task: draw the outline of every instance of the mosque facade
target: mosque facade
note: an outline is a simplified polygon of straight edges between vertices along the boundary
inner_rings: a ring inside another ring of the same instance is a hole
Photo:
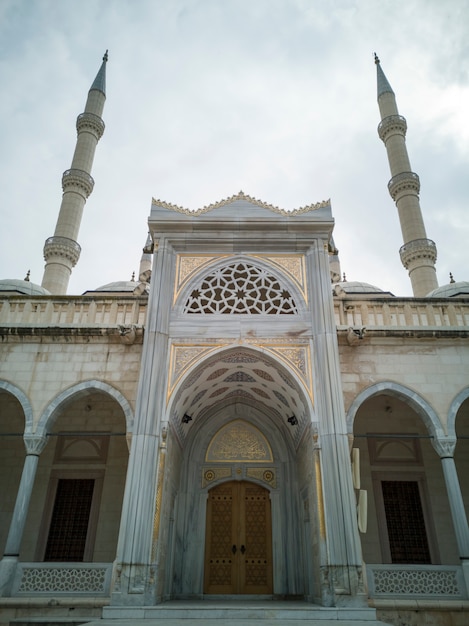
[[[137,280],[112,283],[79,296],[66,294],[70,275],[81,254],[78,236],[82,213],[95,184],[91,174],[94,153],[104,132],[106,54],[77,122],[77,144],[70,169],[62,177],[63,196],[55,232],[44,244],[45,271],[42,286],[14,278],[0,281],[0,625],[25,624],[41,618],[48,623],[119,623],[119,619],[165,618],[185,600],[193,607],[216,606],[218,619],[229,619],[223,601],[286,603],[311,617],[327,610],[331,620],[367,621],[371,624],[466,624],[469,614],[469,283],[455,281],[439,288],[435,274],[436,244],[427,238],[419,198],[420,180],[411,169],[405,141],[407,125],[397,108],[395,95],[376,57],[380,122],[378,130],[390,164],[389,192],[396,205],[403,235],[400,257],[412,283],[413,297],[398,297],[366,283],[343,280],[333,237],[333,219],[329,200],[288,211],[241,193],[194,211],[153,198],[148,223],[148,233]]]

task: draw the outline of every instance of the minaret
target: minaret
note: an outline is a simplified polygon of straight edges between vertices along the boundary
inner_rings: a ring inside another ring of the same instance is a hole
[[[438,286],[435,269],[437,254],[436,246],[433,241],[427,238],[419,201],[420,182],[417,174],[412,172],[405,141],[407,126],[405,118],[399,115],[394,93],[380,65],[380,61],[375,53],[375,61],[377,68],[378,101],[381,118],[381,122],[378,127],[378,133],[386,148],[392,177],[388,184],[389,193],[397,205],[404,244],[400,249],[400,255],[402,263],[409,273],[415,297],[423,297]]]
[[[72,269],[76,264],[79,258],[81,249],[76,240],[78,236],[84,206],[88,197],[93,192],[94,182],[91,172],[96,146],[104,131],[105,126],[101,117],[106,97],[105,92],[106,64],[108,59],[108,55],[106,50],[102,64],[89,91],[84,113],[78,116],[76,125],[77,131],[77,140],[71,168],[65,171],[62,177],[63,196],[54,236],[47,239],[44,248],[44,257],[46,262],[42,286],[53,294],[61,295],[66,294]]]

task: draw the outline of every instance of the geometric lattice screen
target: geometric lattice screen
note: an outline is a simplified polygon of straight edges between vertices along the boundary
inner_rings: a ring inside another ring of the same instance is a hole
[[[297,314],[297,307],[291,293],[286,289],[282,288],[278,280],[264,269],[242,262],[237,262],[214,271],[203,279],[200,285],[190,293],[182,312],[196,314],[268,314],[272,315],[287,314]]]

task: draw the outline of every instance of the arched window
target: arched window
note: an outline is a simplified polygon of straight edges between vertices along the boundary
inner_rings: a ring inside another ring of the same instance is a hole
[[[200,284],[191,292],[184,306],[183,313],[194,314],[267,314],[271,315],[288,314],[298,314],[297,306],[289,290],[281,286],[279,280],[266,270],[244,262],[237,262],[215,270],[204,278]]]

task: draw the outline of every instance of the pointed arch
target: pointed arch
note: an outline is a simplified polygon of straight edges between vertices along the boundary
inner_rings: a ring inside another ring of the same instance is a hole
[[[196,272],[181,290],[176,301],[176,308],[183,314],[230,314],[296,315],[305,309],[304,295],[288,274],[279,267],[257,256],[240,255],[220,258],[217,262],[202,266],[199,272]]]
[[[314,408],[311,395],[302,379],[288,362],[266,348],[253,345],[230,344],[201,354],[181,376],[173,389],[167,405],[167,418],[173,425],[181,443],[185,441],[186,436],[199,416],[218,409],[221,404],[243,399],[255,406],[264,407],[264,411],[274,414],[286,424],[291,437],[298,443],[306,426],[314,420]],[[188,420],[184,422],[181,418],[188,412],[189,406],[193,409]],[[298,421],[288,424],[288,420],[293,414]],[[237,366],[244,366],[242,372]]]
[[[346,418],[347,424],[347,431],[351,434],[353,434],[354,421],[358,410],[365,401],[374,396],[384,394],[393,396],[405,402],[419,415],[426,427],[430,435],[438,439],[446,437],[443,427],[437,414],[433,408],[422,398],[414,391],[398,383],[387,381],[382,381],[367,388],[358,394],[348,409]]]
[[[33,413],[30,401],[24,392],[16,386],[6,381],[0,380],[0,390],[4,390],[12,395],[17,399],[21,406],[23,410],[25,422],[25,432],[32,432],[33,428]]]
[[[63,391],[52,400],[41,415],[38,426],[36,430],[37,434],[45,435],[50,431],[63,405],[71,401],[77,397],[89,394],[98,391],[102,392],[110,396],[120,405],[125,417],[127,432],[132,432],[134,415],[131,406],[125,397],[116,389],[107,383],[97,380],[90,380],[81,382]]]
[[[447,424],[448,436],[456,437],[456,422],[457,414],[461,406],[465,400],[469,398],[469,386],[459,392],[455,397],[452,402],[448,414],[448,420]]]

